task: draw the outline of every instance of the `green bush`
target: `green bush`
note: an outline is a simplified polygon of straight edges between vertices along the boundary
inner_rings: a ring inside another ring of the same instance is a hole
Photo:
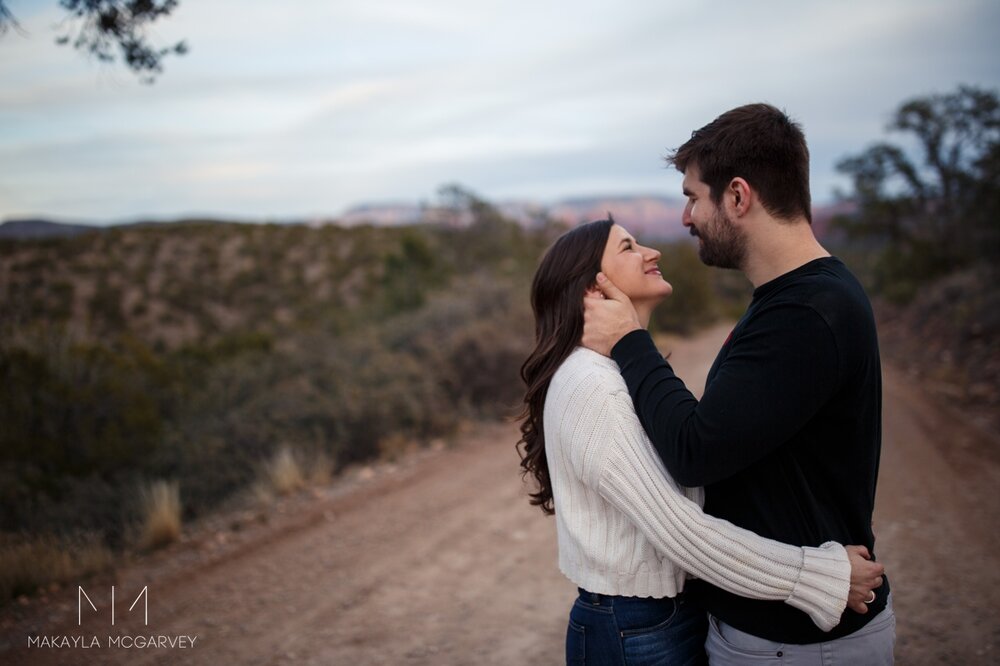
[[[283,446],[302,460],[326,460],[337,468],[451,433],[465,420],[512,416],[522,395],[518,369],[534,343],[528,289],[541,253],[562,229],[552,225],[530,232],[507,220],[486,202],[463,194],[467,228],[430,224],[398,228],[364,226],[354,228],[194,223],[135,227],[59,241],[1,244],[0,264],[13,278],[4,293],[0,333],[0,529],[59,534],[87,530],[116,548],[126,544],[143,519],[143,488],[156,479],[177,479],[186,522],[253,484],[261,468]],[[676,288],[674,297],[662,308],[658,325],[684,331],[720,316],[738,291],[699,263],[690,246],[665,246],[663,269]],[[125,312],[119,284],[140,290],[144,298]],[[85,314],[66,306],[73,293],[92,293]],[[224,265],[237,242],[239,267]]]

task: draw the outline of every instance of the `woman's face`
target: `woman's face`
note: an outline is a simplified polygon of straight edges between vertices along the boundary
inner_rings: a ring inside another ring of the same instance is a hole
[[[611,228],[601,261],[601,270],[611,281],[617,287],[632,300],[633,304],[640,303],[655,304],[672,293],[672,286],[663,277],[657,265],[661,253],[653,248],[642,246],[621,226],[614,224]]]

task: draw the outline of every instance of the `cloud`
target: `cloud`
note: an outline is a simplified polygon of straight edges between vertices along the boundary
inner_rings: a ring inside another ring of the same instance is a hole
[[[487,197],[529,196],[544,199],[602,191],[676,190],[659,157],[717,114],[746,101],[770,100],[804,123],[812,147],[814,197],[823,200],[838,181],[832,164],[880,136],[889,114],[904,97],[951,90],[962,81],[996,88],[1000,82],[1000,59],[994,33],[1000,9],[988,0],[862,2],[668,3],[647,0],[624,5],[588,0],[570,6],[517,0],[386,2],[305,0],[294,3],[182,0],[177,11],[150,32],[157,44],[186,39],[192,52],[170,61],[154,86],[140,86],[123,68],[101,66],[50,42],[59,13],[54,0],[42,11],[22,13],[32,39],[5,36],[0,49],[0,162],[17,166],[0,174],[0,216],[33,213],[110,218],[200,210],[244,216],[331,214],[367,199],[415,199],[430,196],[442,182],[465,182]]]

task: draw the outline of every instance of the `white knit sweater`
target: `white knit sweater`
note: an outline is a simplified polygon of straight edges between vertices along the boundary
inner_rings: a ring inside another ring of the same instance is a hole
[[[673,597],[682,590],[686,572],[739,595],[763,600],[781,600],[807,613],[818,627],[827,632],[837,624],[846,606],[850,583],[850,564],[844,547],[831,541],[819,547],[796,547],[767,539],[702,512],[703,490],[681,488],[669,475],[640,424],[626,386],[614,361],[584,348],[577,348],[558,369],[549,386],[544,411],[545,446],[554,498],[560,569],[575,585],[600,594],[646,597]]]

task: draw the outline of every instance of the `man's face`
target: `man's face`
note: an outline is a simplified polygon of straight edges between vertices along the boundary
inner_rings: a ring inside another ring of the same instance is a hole
[[[688,199],[681,221],[689,230],[691,234],[699,239],[699,257],[706,265],[724,268],[742,269],[747,248],[747,240],[745,234],[728,216],[723,207],[715,204],[712,200],[709,186],[700,179],[700,172],[697,166],[691,165],[684,171],[683,192]]]

